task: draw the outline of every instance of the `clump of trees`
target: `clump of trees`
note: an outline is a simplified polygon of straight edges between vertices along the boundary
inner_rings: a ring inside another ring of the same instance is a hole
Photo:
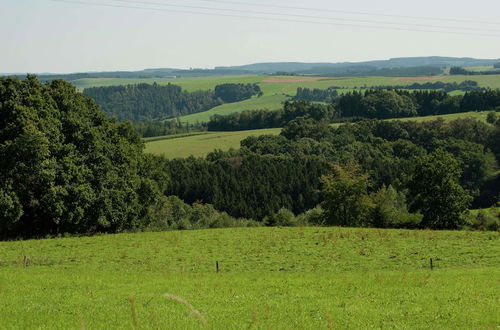
[[[263,96],[263,94],[258,84],[254,84],[228,83],[215,86],[215,92],[214,90],[215,97],[221,99],[224,103],[229,103],[242,101],[250,98],[255,95]]]
[[[142,155],[143,142],[130,124],[119,124],[114,120],[106,118],[93,101],[76,91],[74,86],[61,80],[55,80],[43,86],[34,76],[28,76],[24,81],[14,78],[0,78],[0,237],[25,237],[75,233],[115,232],[143,228],[150,219],[150,207],[163,192],[168,179],[157,169],[155,157]]]
[[[313,89],[298,87],[295,96],[291,99],[295,100],[312,101],[319,102],[332,103],[338,96],[338,91],[339,87],[330,87],[326,89]]]

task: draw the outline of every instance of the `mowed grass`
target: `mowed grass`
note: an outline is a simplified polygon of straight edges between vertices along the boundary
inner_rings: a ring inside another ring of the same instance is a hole
[[[339,329],[355,328],[442,329],[494,329],[500,325],[500,250],[499,233],[490,232],[391,230],[335,228],[249,228],[108,235],[92,237],[0,242],[0,329],[54,329],[83,328],[94,329],[199,328],[222,329]],[[175,297],[185,299],[197,312],[193,312]],[[215,261],[219,261],[220,273],[215,272]],[[30,259],[24,268],[24,255]],[[164,297],[165,293],[173,295],[175,299]],[[430,270],[430,257],[435,268]]]
[[[251,135],[257,136],[267,134],[280,134],[281,128],[275,128],[273,129],[264,129],[228,132],[212,132],[192,133],[186,136],[186,134],[170,135],[145,139],[146,145],[146,152],[157,154],[162,154],[169,158],[175,158],[192,156],[199,157],[203,157],[215,149],[228,150],[232,148],[236,149],[240,148],[240,141]],[[390,120],[413,121],[421,122],[434,120],[441,118],[446,121],[467,118],[474,118],[486,122],[488,111],[483,111],[479,112],[471,112],[443,115],[392,119]],[[331,124],[335,127],[341,124]]]
[[[203,134],[186,136],[181,135],[177,138],[172,138],[172,136],[167,136],[161,141],[159,136],[155,141],[147,142],[145,151],[150,153],[163,155],[169,158],[176,158],[192,156],[199,157],[203,157],[216,149],[227,151],[231,148],[240,149],[240,142],[247,137],[252,135],[256,136],[266,134],[279,134],[281,128],[272,128],[270,129],[251,130],[231,132],[204,132]]]

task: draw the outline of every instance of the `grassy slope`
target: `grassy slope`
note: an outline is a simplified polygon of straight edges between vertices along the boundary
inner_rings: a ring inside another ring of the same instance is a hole
[[[213,114],[226,115],[236,112],[252,109],[261,109],[276,110],[282,108],[282,103],[288,99],[285,95],[273,94],[271,95],[265,95],[261,97],[254,97],[244,101],[233,103],[229,103],[218,106],[207,111],[180,117],[181,122],[195,123],[200,122],[208,122]]]
[[[264,328],[268,329],[367,328],[430,328],[434,329],[495,328],[500,324],[498,280],[500,276],[500,235],[493,232],[450,232],[333,228],[251,228],[110,235],[94,237],[8,242],[0,242],[0,328],[8,329],[23,328],[57,329],[78,328],[133,328],[133,304],[138,328],[191,328],[201,326],[202,322],[190,314],[187,307],[162,295],[168,293],[184,298],[206,318],[206,328],[223,329]],[[28,268],[23,268],[23,255],[30,257]],[[220,262],[221,273],[215,274],[215,260]],[[429,257],[434,259],[435,270],[429,270]]]
[[[146,142],[146,152],[158,154],[163,154],[170,158],[193,156],[204,156],[215,149],[227,150],[230,148],[240,148],[240,141],[250,135],[279,134],[280,130],[278,127],[277,129],[270,129],[254,130],[231,132],[209,132],[192,136],[179,135],[178,139],[174,136],[155,137],[153,142]],[[479,120],[486,121],[487,111],[481,112],[472,112],[435,116],[417,117],[398,119],[406,121],[408,120],[425,121],[434,120],[441,117],[445,120],[452,120],[460,118],[467,118],[471,117]]]
[[[102,78],[98,79],[81,79],[72,82],[80,89],[93,86],[104,86],[156,82],[160,84],[174,83],[189,91],[213,89],[216,85],[224,83],[258,83],[265,95],[260,98],[254,98],[241,102],[222,105],[206,112],[181,117],[181,121],[193,123],[207,121],[212,114],[227,114],[244,110],[261,109],[276,109],[280,107],[282,101],[286,100],[290,95],[295,95],[297,87],[316,88],[324,89],[333,86],[345,87],[340,92],[345,92],[356,88],[383,85],[407,85],[423,81],[414,81],[410,78],[402,81],[394,77],[352,77],[326,78],[317,81],[297,82],[291,81],[276,83],[265,82],[270,76],[257,76],[235,76],[181,79],[163,79],[159,78],[135,79]],[[500,75],[474,76],[440,76],[433,81],[455,82],[459,83],[465,80],[476,80],[481,87],[500,88]],[[294,79],[297,77],[286,77],[275,77],[273,78]]]
[[[278,134],[282,130],[279,128],[275,128],[273,129],[267,129],[243,131],[231,132],[208,132],[204,134],[175,138],[169,138],[146,143],[146,152],[157,154],[162,154],[169,158],[187,157],[191,155],[198,157],[202,157],[215,149],[228,150],[231,148],[240,148],[240,141],[251,135]]]

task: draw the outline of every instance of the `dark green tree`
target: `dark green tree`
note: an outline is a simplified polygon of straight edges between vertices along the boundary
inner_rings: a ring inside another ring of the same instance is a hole
[[[416,159],[416,165],[411,179],[408,184],[409,195],[411,203],[411,211],[423,213],[422,225],[423,227],[435,229],[454,229],[458,228],[464,224],[464,213],[470,204],[472,199],[465,189],[460,186],[459,181],[462,173],[459,162],[453,155],[441,149],[437,149],[431,154]]]
[[[73,85],[60,80],[43,85],[33,76],[28,76],[24,81],[14,78],[0,78],[0,237],[33,237],[63,233],[76,233],[115,232],[140,228],[148,218],[148,208],[159,198],[160,188],[156,182],[141,173],[143,167],[142,141],[130,124],[121,124],[106,118],[93,101],[76,91]]]
[[[367,192],[369,182],[368,176],[361,171],[358,165],[350,165],[342,167],[334,164],[332,173],[323,177],[322,179],[324,186],[323,190],[324,200],[322,205],[326,214],[326,223],[331,225],[346,226],[367,226],[370,222],[370,213],[373,206]]]

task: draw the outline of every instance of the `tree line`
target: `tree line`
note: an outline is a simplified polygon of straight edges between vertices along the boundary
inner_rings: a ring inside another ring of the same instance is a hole
[[[450,70],[450,75],[495,75],[500,73],[496,70],[476,71],[474,71],[468,70],[462,67],[451,67]],[[497,67],[496,68],[495,64],[494,65],[495,70]]]
[[[293,100],[314,101],[319,102],[332,103],[338,96],[338,91],[339,87],[330,87],[326,89],[316,89],[318,88],[313,89],[298,87],[295,96],[291,98]]]
[[[273,111],[265,110],[248,110],[224,116],[222,115],[213,115],[207,125],[208,131],[228,131],[249,130],[254,129],[282,127],[291,120],[301,116],[309,116],[317,120],[323,120],[330,121],[338,115],[333,106],[302,101],[293,101],[295,102],[286,101],[281,109]]]
[[[435,82],[415,83],[408,85],[388,85],[372,86],[368,89],[401,90],[441,90],[445,92],[449,92],[457,90],[465,91],[482,90],[486,90],[486,88],[479,87],[478,82],[470,80],[466,80],[457,84],[456,82],[448,83],[439,81]],[[320,102],[333,103],[338,97],[338,90],[343,88],[342,87],[332,86],[326,89],[313,89],[298,87],[295,96],[290,99],[295,100],[299,100]]]
[[[84,89],[83,94],[93,99],[107,115],[122,121],[128,120],[134,122],[148,122],[168,119],[208,110],[224,103],[240,101],[261,93],[259,85],[253,84],[225,84],[216,86],[215,90],[187,92],[179,86],[171,84],[164,85],[144,83],[140,84],[121,86],[95,87]]]

